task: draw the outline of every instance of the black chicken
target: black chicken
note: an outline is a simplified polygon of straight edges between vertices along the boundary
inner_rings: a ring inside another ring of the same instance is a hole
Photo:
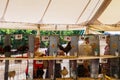
[[[24,52],[28,51],[29,47],[28,49],[28,46],[25,45],[21,46],[16,50]]]
[[[72,49],[71,45],[71,41],[69,42],[68,42],[67,46],[64,48],[62,45],[58,44],[59,49],[65,52],[66,54],[66,56],[71,49]]]
[[[19,47],[18,47],[17,51],[21,54],[22,54],[23,57],[23,54],[27,52],[29,50],[28,46],[24,45],[23,45]]]

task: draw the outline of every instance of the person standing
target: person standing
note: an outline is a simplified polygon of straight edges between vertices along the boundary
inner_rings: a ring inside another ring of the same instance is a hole
[[[110,55],[110,35],[109,35],[107,36],[106,37],[106,45],[104,49],[104,55]],[[110,76],[110,59],[106,59],[107,61],[107,62],[102,64],[102,66],[105,71],[106,75]]]
[[[104,49],[104,55],[110,55],[110,37],[109,34],[106,38],[106,45]]]
[[[29,71],[29,63],[27,59],[27,66],[25,71],[26,77],[27,80],[29,76],[28,69]]]

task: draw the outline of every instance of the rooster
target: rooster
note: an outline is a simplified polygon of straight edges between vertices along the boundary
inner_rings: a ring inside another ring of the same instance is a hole
[[[71,41],[69,42],[68,42],[67,46],[64,48],[62,45],[58,44],[59,49],[65,52],[66,54],[66,56],[71,49],[72,49],[71,45]]]

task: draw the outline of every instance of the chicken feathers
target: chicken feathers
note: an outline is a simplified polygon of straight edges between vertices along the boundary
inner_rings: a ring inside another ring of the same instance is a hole
[[[68,71],[64,65],[63,70],[61,70],[61,75],[63,75],[65,77],[68,73]]]
[[[71,46],[71,42],[72,41],[68,42],[67,46],[64,48],[62,45],[58,44],[59,49],[63,51],[67,54],[72,48]]]

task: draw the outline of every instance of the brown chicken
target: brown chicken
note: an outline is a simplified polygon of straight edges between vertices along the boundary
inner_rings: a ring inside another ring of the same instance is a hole
[[[68,71],[64,65],[63,70],[61,70],[61,76],[62,74],[64,78],[68,73]]]
[[[16,72],[14,71],[9,71],[8,74],[8,76],[10,79],[11,80],[11,78],[13,78],[13,80],[16,74]]]

